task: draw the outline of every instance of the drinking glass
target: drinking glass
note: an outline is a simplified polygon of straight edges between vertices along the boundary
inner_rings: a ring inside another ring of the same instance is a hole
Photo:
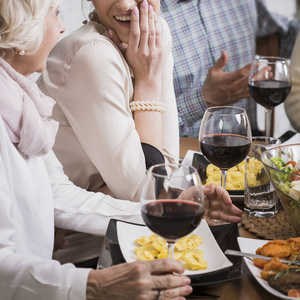
[[[285,58],[268,56],[256,56],[252,63],[248,80],[248,85],[250,93],[253,99],[265,108],[265,136],[270,137],[271,131],[271,117],[273,109],[284,101],[290,92],[291,88],[291,81],[290,70],[288,62]]]
[[[152,231],[166,240],[168,247],[168,257],[174,257],[174,245],[176,240],[189,234],[197,228],[204,214],[204,197],[200,177],[197,171],[194,167],[186,165],[168,164],[159,164],[150,167],[146,174],[146,178],[143,184],[141,195],[141,211],[144,222]]]
[[[218,106],[216,107],[211,107],[206,110],[203,117],[199,133],[199,146],[202,153],[207,160],[214,165],[220,168],[221,172],[221,186],[226,188],[226,178],[227,170],[235,166],[244,160],[247,156],[250,149],[252,136],[250,123],[246,111],[243,109],[238,107],[224,106]]]

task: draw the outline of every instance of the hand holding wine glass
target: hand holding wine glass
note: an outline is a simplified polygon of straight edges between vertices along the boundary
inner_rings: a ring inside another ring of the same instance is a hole
[[[284,101],[290,92],[291,88],[291,81],[289,64],[286,59],[280,57],[260,56],[256,56],[252,63],[251,69],[249,74],[248,85],[250,93],[254,100],[266,109],[265,116],[265,136],[270,136],[271,132],[271,116],[273,109]]]
[[[168,248],[168,258],[174,257],[174,244],[176,240],[191,233],[195,229],[197,228],[204,214],[204,197],[200,177],[196,169],[192,166],[172,164],[161,164],[152,166],[148,171],[143,187],[141,195],[141,211],[145,224],[155,233],[167,240]]]
[[[242,108],[227,106],[218,106],[214,107],[211,107],[206,110],[203,117],[199,133],[199,145],[202,153],[209,162],[221,169],[221,186],[226,190],[226,176],[227,170],[243,161],[247,156],[250,149],[252,137],[250,123],[246,111]]]

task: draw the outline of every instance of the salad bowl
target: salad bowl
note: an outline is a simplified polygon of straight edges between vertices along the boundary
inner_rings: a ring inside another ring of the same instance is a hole
[[[272,148],[263,152],[261,155],[261,160],[267,173],[275,188],[281,203],[286,213],[288,219],[300,236],[300,144],[292,144],[290,145],[284,145]]]

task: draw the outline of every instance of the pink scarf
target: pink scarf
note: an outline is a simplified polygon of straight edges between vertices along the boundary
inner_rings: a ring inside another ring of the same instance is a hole
[[[44,95],[33,80],[22,75],[15,71],[4,59],[0,58],[0,114],[6,127],[11,142],[15,144],[19,150],[28,156],[41,156],[49,152],[52,148],[54,144],[56,135],[59,123],[49,118],[52,114],[52,110],[55,103],[53,99]]]

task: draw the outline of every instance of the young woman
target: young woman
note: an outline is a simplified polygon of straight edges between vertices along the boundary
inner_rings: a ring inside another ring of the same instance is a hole
[[[179,140],[177,110],[173,87],[173,61],[171,53],[171,37],[166,23],[158,17],[160,0],[141,1],[125,0],[92,0],[95,9],[90,15],[91,20],[82,27],[59,42],[50,54],[46,69],[38,83],[43,92],[56,100],[53,116],[60,124],[54,151],[62,164],[66,173],[75,184],[92,191],[106,187],[114,197],[135,201],[139,201],[140,192],[146,169],[154,163],[164,162],[177,162],[179,154]],[[131,17],[135,9],[139,8],[141,19],[139,30],[143,40],[149,38],[149,47],[135,47],[135,38],[130,38],[131,25],[134,21]],[[147,101],[149,105],[141,105],[141,101]],[[124,51],[118,50],[121,43]]]

